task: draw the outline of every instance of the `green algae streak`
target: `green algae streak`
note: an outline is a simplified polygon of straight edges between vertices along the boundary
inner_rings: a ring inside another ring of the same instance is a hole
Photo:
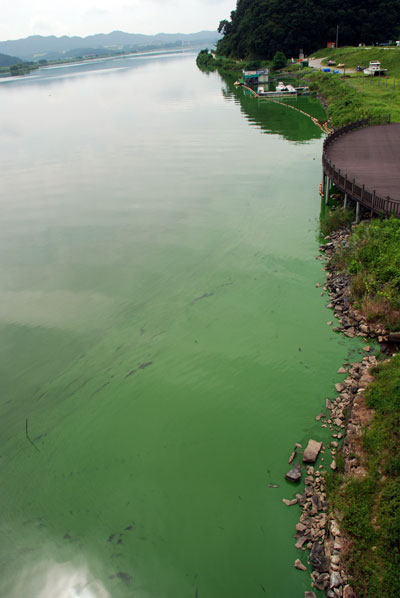
[[[239,598],[268,597],[294,598],[310,587],[310,578],[292,567],[297,554],[292,536],[299,511],[282,504],[297,491],[283,479],[294,442],[306,442],[310,436],[327,437],[313,418],[332,394],[336,368],[356,343],[345,343],[325,325],[330,316],[315,284],[324,280],[317,254],[318,187],[320,180],[321,132],[310,120],[277,104],[256,103],[215,73],[206,76],[195,68],[195,53],[176,56],[139,57],[39,70],[29,78],[1,83],[2,101],[0,152],[2,182],[0,330],[1,388],[0,596],[46,598],[77,596],[84,598]],[[29,436],[39,451],[26,439],[25,424],[28,418]],[[302,99],[303,109],[312,108],[313,100]]]

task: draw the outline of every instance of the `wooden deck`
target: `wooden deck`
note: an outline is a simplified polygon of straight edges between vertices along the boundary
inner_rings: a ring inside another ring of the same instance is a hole
[[[327,138],[324,144],[323,164],[325,172],[340,188],[362,204],[381,214],[394,214],[400,217],[400,123],[389,123],[363,127],[350,130],[346,127]]]

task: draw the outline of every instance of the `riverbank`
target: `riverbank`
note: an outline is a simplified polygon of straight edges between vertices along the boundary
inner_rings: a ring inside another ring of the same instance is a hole
[[[364,239],[363,245],[371,248],[372,240],[393,227],[399,240],[400,221],[393,221],[362,223],[353,229],[345,228],[333,232],[325,238],[319,259],[327,259],[324,268],[327,272],[326,290],[330,293],[330,302],[327,307],[332,309],[340,324],[332,329],[349,337],[359,336],[365,339],[365,355],[360,362],[343,363],[337,374],[346,374],[345,380],[334,385],[337,396],[334,400],[326,399],[326,412],[316,416],[323,428],[330,427],[333,439],[328,447],[331,455],[331,463],[317,468],[311,465],[307,469],[305,494],[297,496],[303,512],[296,528],[297,548],[310,550],[309,561],[312,567],[312,585],[318,590],[325,591],[327,597],[359,598],[378,596],[394,598],[400,595],[400,563],[397,540],[400,536],[400,425],[400,356],[386,359],[381,352],[371,356],[372,342],[378,341],[382,350],[388,351],[389,332],[385,327],[388,321],[381,316],[372,318],[355,298],[357,275],[351,267],[344,268],[344,255],[353,256],[360,238]],[[382,253],[392,253],[396,242],[392,240]],[[392,311],[395,311],[397,297],[391,297]],[[307,598],[315,596],[312,592],[305,592]],[[374,269],[370,263],[369,268],[370,276]]]

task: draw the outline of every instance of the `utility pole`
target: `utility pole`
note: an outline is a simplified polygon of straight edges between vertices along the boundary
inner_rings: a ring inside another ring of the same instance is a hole
[[[337,24],[336,33],[336,48],[338,48],[338,41],[339,31],[339,27]]]

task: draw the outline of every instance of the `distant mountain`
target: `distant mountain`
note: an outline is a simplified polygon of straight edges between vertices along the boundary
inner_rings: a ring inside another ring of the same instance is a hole
[[[9,66],[20,63],[23,61],[21,59],[17,57],[4,54],[0,54],[0,67]]]
[[[172,44],[179,44],[183,45],[194,44],[198,45],[202,44],[211,46],[219,40],[221,36],[217,31],[202,31],[191,34],[172,34],[160,33],[156,35],[133,34],[120,31],[114,31],[108,34],[98,34],[85,37],[53,36],[42,36],[36,35],[21,39],[0,42],[0,52],[7,54],[16,54],[24,60],[34,60],[62,58],[71,53],[75,54],[74,50],[79,50],[81,54],[89,54],[96,50],[107,50],[111,52],[129,52],[148,46],[161,47]]]

